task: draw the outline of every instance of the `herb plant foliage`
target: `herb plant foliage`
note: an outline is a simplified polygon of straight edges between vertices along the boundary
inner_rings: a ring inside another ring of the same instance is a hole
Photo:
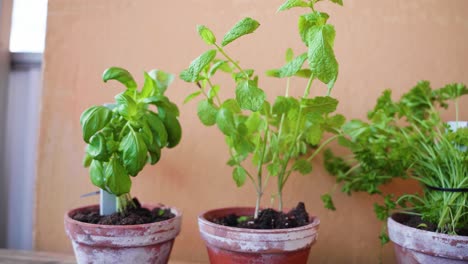
[[[87,144],[84,166],[89,168],[91,182],[96,186],[118,197],[118,211],[123,212],[127,206],[132,205],[130,193],[132,182],[130,176],[135,177],[144,167],[148,163],[155,165],[161,158],[161,150],[166,147],[171,148],[176,146],[181,138],[181,127],[178,120],[179,112],[178,107],[167,98],[164,94],[169,85],[174,79],[172,75],[156,70],[144,73],[145,82],[142,88],[137,90],[137,84],[132,76],[127,70],[115,66],[106,70],[103,75],[103,81],[115,80],[124,85],[125,90],[115,96],[115,103],[102,106],[92,106],[82,113],[80,120],[84,140]],[[153,106],[157,112],[152,109]]]
[[[231,158],[226,163],[233,168],[232,177],[238,187],[243,186],[246,181],[252,181],[257,194],[255,218],[257,218],[262,196],[270,179],[276,181],[279,210],[283,210],[283,188],[294,171],[304,175],[312,173],[311,161],[325,145],[337,137],[346,119],[341,115],[334,113],[339,101],[329,96],[338,76],[338,65],[333,48],[335,37],[335,27],[328,23],[329,15],[315,9],[318,0],[303,1],[299,0],[288,0],[277,11],[282,11],[297,7],[309,11],[299,17],[298,27],[301,39],[305,45],[304,50],[296,57],[290,48],[286,53],[286,64],[280,68],[267,71],[266,75],[284,80],[285,86],[284,96],[278,96],[270,103],[266,98],[266,91],[262,89],[259,77],[253,69],[247,68],[229,55],[227,49],[229,44],[241,37],[254,32],[261,25],[256,20],[247,17],[239,21],[219,40],[207,26],[197,26],[198,34],[211,48],[192,61],[189,67],[180,74],[180,78],[187,82],[196,84],[198,90],[187,97],[185,103],[201,96],[197,110],[200,121],[207,126],[216,126],[224,134]],[[232,77],[235,89],[235,98],[223,98],[221,86],[217,84],[215,78],[220,73],[225,73]],[[292,78],[305,78],[309,80],[301,98],[288,96]],[[310,92],[314,81],[324,82],[328,87],[323,96],[311,97]],[[246,162],[252,162],[256,169],[249,172]],[[324,141],[325,133],[336,134]],[[341,0],[332,0],[332,2],[342,5]]]
[[[341,191],[350,195],[354,192],[365,192],[383,197],[383,204],[374,204],[374,210],[378,219],[384,221],[396,210],[402,210],[407,213],[420,216],[422,220],[436,225],[436,231],[455,235],[457,230],[468,227],[467,193],[435,190],[427,187],[464,189],[468,187],[468,154],[462,146],[467,146],[468,133],[467,129],[460,129],[455,132],[449,130],[447,126],[442,120],[440,110],[448,107],[451,102],[455,107],[455,119],[459,121],[459,98],[468,93],[466,86],[461,84],[450,84],[438,89],[432,89],[429,82],[421,81],[398,101],[394,101],[390,90],[384,91],[373,110],[369,112],[367,121],[352,120],[343,126],[343,137],[338,141],[351,151],[351,155],[347,157],[337,157],[329,150],[325,150],[325,166],[328,172],[336,176],[337,182],[342,184]],[[392,194],[385,194],[381,187],[396,178],[413,178],[423,184],[424,194],[409,194],[398,197]],[[336,210],[330,193],[321,197],[328,209]],[[384,226],[380,238],[383,244],[389,241]]]

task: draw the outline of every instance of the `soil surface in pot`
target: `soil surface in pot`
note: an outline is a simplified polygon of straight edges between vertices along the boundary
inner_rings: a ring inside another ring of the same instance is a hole
[[[401,214],[401,218],[400,219],[396,219],[396,221],[404,225],[422,230],[434,232],[436,232],[437,228],[437,225],[429,222],[427,221],[422,220],[420,216],[413,215]],[[468,236],[468,228],[463,228],[465,229],[460,229],[456,231],[457,235],[462,236]]]
[[[72,219],[82,222],[94,224],[107,225],[132,225],[152,223],[167,220],[172,218],[176,216],[169,209],[161,208],[155,208],[151,210],[142,207],[138,200],[134,197],[133,202],[135,204],[135,208],[129,208],[126,212],[122,213],[115,213],[110,215],[102,216],[99,213],[98,209],[78,212],[71,216]]]
[[[260,211],[257,220],[252,216],[248,216],[232,214],[219,218],[212,219],[211,222],[221,225],[232,227],[244,228],[251,229],[282,229],[298,227],[307,225],[310,221],[309,216],[302,201],[298,205],[287,213],[279,212],[275,210],[270,208],[266,209]]]

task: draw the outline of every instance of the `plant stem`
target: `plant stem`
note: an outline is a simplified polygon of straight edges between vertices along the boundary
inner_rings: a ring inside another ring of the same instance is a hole
[[[221,101],[217,93],[215,96],[215,97],[219,105],[220,107],[221,105]],[[210,79],[207,79],[209,85],[212,90],[214,86],[212,83]]]
[[[317,148],[314,152],[307,160],[308,161],[310,161],[316,156],[320,153],[320,151],[330,143],[341,136],[341,134],[337,134],[339,135],[335,135],[326,140],[323,144],[321,144],[319,148]]]
[[[217,48],[219,52],[235,66],[238,70],[244,74],[247,78],[248,80],[249,76],[245,72],[239,65],[239,64],[234,61],[220,46],[215,43],[214,44]]]

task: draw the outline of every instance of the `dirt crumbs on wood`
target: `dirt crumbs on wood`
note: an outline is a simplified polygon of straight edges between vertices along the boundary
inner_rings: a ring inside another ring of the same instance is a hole
[[[82,222],[94,224],[107,225],[131,225],[144,224],[158,222],[170,219],[176,216],[169,209],[161,208],[155,208],[151,211],[145,208],[142,208],[141,205],[135,197],[133,201],[136,207],[128,209],[125,213],[115,213],[111,215],[101,216],[97,210],[92,210],[79,212],[72,216],[72,219]]]
[[[303,226],[309,224],[309,216],[305,208],[304,203],[300,202],[296,207],[287,213],[279,212],[273,209],[265,209],[260,211],[257,220],[252,216],[246,216],[231,214],[221,218],[216,218],[211,221],[217,224],[226,226],[243,228],[252,229],[281,229],[298,227]]]

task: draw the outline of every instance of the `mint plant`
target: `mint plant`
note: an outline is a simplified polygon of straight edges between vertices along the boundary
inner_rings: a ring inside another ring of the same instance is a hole
[[[277,11],[282,11],[297,7],[304,8],[307,12],[299,17],[299,34],[305,46],[304,52],[295,57],[291,49],[286,50],[286,64],[280,68],[267,71],[266,75],[285,80],[285,95],[276,97],[272,103],[267,100],[265,91],[261,87],[259,77],[253,69],[245,68],[236,60],[231,57],[226,49],[228,45],[242,36],[253,33],[261,25],[256,20],[247,17],[235,24],[220,41],[208,27],[201,25],[196,28],[203,41],[212,48],[193,60],[188,68],[179,74],[182,80],[196,84],[198,90],[187,97],[185,103],[201,96],[197,110],[199,119],[206,126],[216,126],[224,134],[231,158],[226,163],[233,168],[232,177],[239,188],[249,179],[255,187],[257,195],[254,218],[257,218],[262,197],[270,179],[275,178],[277,186],[278,209],[283,211],[283,190],[292,173],[309,174],[312,170],[311,160],[329,143],[338,137],[341,127],[345,121],[344,115],[334,114],[338,103],[330,94],[338,76],[338,65],[333,48],[335,37],[335,29],[328,21],[329,15],[315,9],[318,0],[303,1],[299,0],[288,0]],[[232,77],[235,88],[235,98],[222,98],[221,85],[216,84],[215,77],[220,73],[225,73]],[[289,95],[292,77],[309,79],[302,97],[296,98]],[[319,80],[328,86],[323,96],[309,97],[313,82]],[[252,162],[255,170],[249,172],[247,162]],[[324,141],[324,134],[330,132],[333,136]],[[341,0],[332,0],[332,2],[342,5]]]
[[[373,110],[369,112],[367,121],[352,120],[343,126],[343,137],[338,141],[352,153],[346,158],[336,156],[328,149],[325,153],[325,166],[329,173],[336,176],[337,182],[342,184],[341,191],[350,195],[354,192],[365,192],[383,197],[383,204],[374,204],[374,210],[378,219],[384,222],[396,209],[420,215],[423,220],[436,224],[439,232],[453,233],[457,229],[468,224],[466,201],[466,194],[435,191],[426,186],[446,188],[468,188],[467,171],[467,154],[455,146],[466,145],[467,130],[461,130],[451,133],[441,117],[441,109],[447,108],[452,103],[455,107],[455,120],[459,120],[459,98],[468,93],[466,86],[461,84],[450,84],[438,89],[432,89],[428,81],[422,81],[396,101],[392,99],[391,90],[384,91]],[[384,193],[380,187],[397,178],[414,178],[422,184],[425,190],[423,195],[405,195],[401,197]],[[329,193],[322,197],[327,208],[336,210]],[[382,244],[389,242],[384,226],[380,237]]]
[[[84,140],[87,144],[84,166],[89,168],[91,182],[96,186],[118,197],[117,202],[117,210],[122,213],[127,207],[132,205],[130,191],[132,182],[130,176],[135,177],[144,167],[148,163],[154,165],[161,159],[161,149],[175,147],[181,139],[181,127],[178,120],[179,112],[178,107],[167,98],[164,94],[169,85],[174,79],[172,75],[156,70],[144,73],[144,86],[139,90],[133,76],[126,70],[115,66],[106,70],[103,75],[103,81],[116,80],[126,87],[125,91],[116,95],[114,104],[107,104],[103,106],[92,106],[82,113],[80,120]],[[150,107],[154,106],[157,112]]]

